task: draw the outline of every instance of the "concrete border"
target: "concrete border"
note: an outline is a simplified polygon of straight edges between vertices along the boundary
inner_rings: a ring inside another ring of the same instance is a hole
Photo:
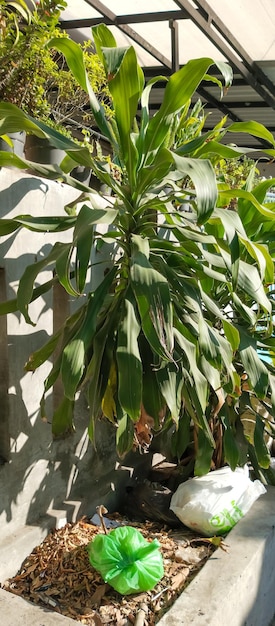
[[[163,617],[159,621],[157,626],[225,626],[269,626],[275,612],[275,487],[268,487],[267,492],[258,499],[248,513],[227,536],[228,553],[218,549],[192,582]],[[5,626],[31,626],[75,626],[80,623],[44,609],[0,589],[0,614],[4,616]],[[13,572],[21,566],[15,551],[13,563]],[[34,547],[33,540],[35,536],[30,533],[32,544],[28,546],[29,551]],[[25,552],[27,547],[25,535]]]
[[[32,604],[18,596],[0,589],[0,615],[2,616],[3,620],[2,624],[6,626],[76,626],[81,623],[69,618],[62,616],[57,613]]]
[[[158,622],[158,626],[268,626],[275,613],[275,506],[275,487],[268,487],[267,492],[258,499],[247,514],[227,536],[226,541],[228,552],[218,549],[191,583],[172,606],[164,617]]]

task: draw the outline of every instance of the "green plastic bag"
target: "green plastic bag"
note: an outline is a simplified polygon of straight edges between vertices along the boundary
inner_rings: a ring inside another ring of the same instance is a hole
[[[100,573],[105,582],[109,583],[112,587],[122,595],[151,590],[162,577],[164,572],[162,555],[159,549],[159,543],[156,538],[152,542],[148,542],[137,529],[129,526],[123,526],[116,528],[105,535],[101,534],[96,535],[92,541],[87,546],[90,562],[95,569]]]

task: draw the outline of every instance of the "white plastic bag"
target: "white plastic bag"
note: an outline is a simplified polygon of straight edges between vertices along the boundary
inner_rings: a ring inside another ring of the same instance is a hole
[[[259,480],[250,481],[248,467],[237,468],[234,472],[226,466],[218,470],[210,472],[204,476],[193,478],[179,485],[171,500],[170,508],[186,526],[208,536],[225,534],[246,514],[254,502],[261,495],[267,491]]]

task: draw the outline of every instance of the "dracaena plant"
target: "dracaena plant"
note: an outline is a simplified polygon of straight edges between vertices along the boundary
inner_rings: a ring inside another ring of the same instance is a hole
[[[89,433],[92,439],[97,418],[104,415],[115,424],[118,453],[123,456],[134,445],[142,447],[148,444],[151,434],[172,428],[172,452],[179,460],[192,450],[190,472],[201,474],[226,461],[233,468],[251,458],[259,476],[273,480],[266,437],[273,435],[275,399],[275,373],[272,359],[264,360],[259,349],[271,354],[274,346],[272,296],[269,286],[274,282],[274,206],[263,204],[267,188],[275,181],[265,181],[254,186],[253,166],[244,187],[231,189],[230,183],[218,181],[214,170],[220,159],[238,159],[249,150],[225,145],[221,141],[226,132],[249,132],[269,143],[267,154],[274,157],[274,138],[266,128],[255,122],[227,125],[225,118],[212,131],[204,132],[202,108],[190,109],[190,101],[202,79],[213,80],[222,89],[221,82],[207,73],[214,61],[208,58],[192,60],[168,79],[161,107],[154,115],[150,115],[150,93],[158,77],[146,84],[133,47],[118,48],[112,34],[104,25],[92,29],[96,50],[104,66],[112,99],[113,115],[107,118],[88,81],[81,49],[72,40],[59,38],[49,43],[65,55],[68,65],[81,86],[89,95],[91,109],[99,130],[110,142],[111,161],[106,164],[84,148],[31,118],[10,104],[0,104],[0,134],[23,128],[49,138],[67,153],[60,167],[31,165],[42,175],[60,179],[81,190],[82,208],[55,218],[23,216],[0,221],[1,234],[6,234],[23,227],[32,230],[72,230],[71,243],[55,243],[47,258],[27,268],[20,281],[16,301],[1,305],[2,314],[18,308],[30,324],[28,304],[58,280],[72,297],[88,292],[87,277],[88,267],[93,272],[91,250],[103,242],[111,247],[112,263],[107,274],[55,336],[31,357],[25,368],[33,370],[59,351],[45,385],[45,394],[60,376],[63,383],[64,398],[52,418],[53,434],[60,435],[73,429],[73,410],[76,393],[82,388],[87,394],[90,413]],[[90,189],[74,180],[69,173],[76,163],[90,166],[97,178],[111,190],[100,207]],[[55,277],[51,283],[34,288],[35,277],[47,266],[54,267]],[[30,163],[12,154],[0,153],[0,164],[27,168]],[[227,87],[231,81],[231,69],[225,64],[217,64]],[[100,234],[97,224],[106,224],[106,235]],[[248,416],[254,419],[252,431],[247,428]],[[230,205],[232,198],[239,199],[234,211]]]

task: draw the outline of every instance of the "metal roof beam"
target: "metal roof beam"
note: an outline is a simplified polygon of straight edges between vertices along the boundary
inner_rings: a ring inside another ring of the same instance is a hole
[[[116,25],[121,24],[136,24],[152,22],[156,22],[174,20],[188,19],[188,16],[184,10],[169,10],[171,11],[166,11],[145,13],[121,15],[116,16]],[[103,22],[107,25],[113,25],[113,20],[104,16],[103,17],[66,20],[62,20],[62,26],[68,30],[93,26],[97,25]]]
[[[149,79],[159,74],[161,74],[165,76],[169,76],[170,75],[170,71],[166,68],[161,66],[146,66],[144,69],[145,76]],[[234,75],[234,81],[233,85],[234,87],[241,86],[247,86],[247,84],[246,80],[242,77],[238,75]],[[213,66],[211,69],[211,75],[216,76],[220,76],[220,72],[219,72],[218,68],[217,68]],[[205,85],[206,83],[209,85],[208,81],[205,81]],[[179,66],[182,67],[183,65]]]
[[[127,24],[119,24],[117,21],[118,16],[111,11],[99,0],[85,0],[86,2],[100,13],[111,21],[110,23],[119,28],[122,32],[128,36],[150,54],[155,58],[163,65],[167,67],[171,70],[172,64],[170,60],[163,55],[153,46],[145,39],[142,37]]]
[[[117,21],[122,24],[127,22],[128,24],[154,22],[174,20],[189,19],[189,17],[185,10],[181,9],[182,10],[172,10],[166,11],[150,12],[134,14],[126,14],[117,16]]]
[[[219,35],[218,31],[213,30],[211,23],[211,12],[209,7],[209,13],[207,17],[205,16],[206,6],[208,6],[206,2],[202,2],[203,13],[194,7],[189,0],[175,0],[176,4],[181,8],[185,9],[194,23],[225,56],[238,71],[241,74],[245,77],[246,81],[269,105],[271,107],[275,109],[275,96],[271,95],[263,85],[259,83],[258,79],[255,75],[251,66],[247,68],[234,51],[232,47],[227,44],[226,40]]]
[[[218,100],[213,96],[212,96],[200,85],[198,89],[197,88],[197,93],[205,99],[206,99],[209,104],[216,109],[220,110],[225,116],[230,117],[231,120],[235,122],[244,121],[234,113],[231,110],[224,102]]]
[[[259,108],[268,109],[270,108],[268,104],[266,102],[262,101],[254,101],[256,102],[251,101],[247,102],[231,100],[230,101],[226,101],[225,104],[228,108],[232,109],[236,109],[238,108],[244,110],[249,110],[250,108],[254,108],[258,109]],[[209,105],[212,109],[212,104],[208,105],[209,100],[209,96],[207,93],[207,98],[208,102],[206,103],[206,107],[207,109]]]
[[[252,59],[248,54],[246,50],[242,47],[240,43],[229,30],[218,16],[209,5],[206,0],[195,0],[198,7],[207,14],[207,21],[215,26],[221,35],[234,50],[238,56],[242,58],[244,64],[250,72],[252,70],[262,84],[266,86],[273,95],[275,95],[275,87],[273,83],[263,71]]]
[[[172,68],[171,68],[173,73],[179,70],[179,47],[178,28],[178,22],[171,19],[170,21],[169,19],[169,26],[171,30],[171,40],[172,62]]]

